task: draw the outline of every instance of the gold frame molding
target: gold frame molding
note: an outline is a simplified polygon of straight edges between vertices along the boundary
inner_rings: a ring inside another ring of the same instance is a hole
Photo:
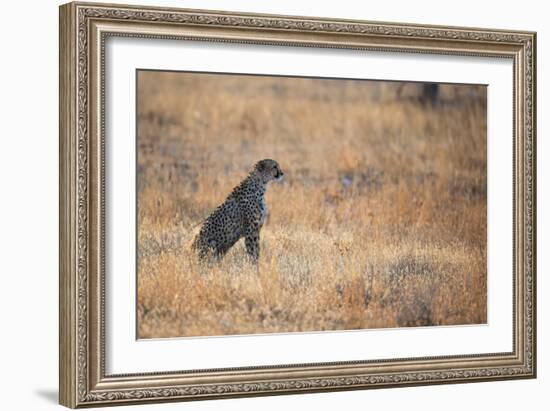
[[[85,3],[70,3],[60,7],[60,340],[60,403],[71,408],[121,404],[282,394],[525,378],[534,378],[536,374],[536,255],[535,174],[536,33],[527,32],[296,17]],[[417,53],[485,56],[512,59],[514,68],[514,166],[514,313],[513,352],[475,355],[257,367],[127,375],[105,375],[104,324],[104,84],[105,40],[113,36],[246,43],[253,44],[357,49]]]

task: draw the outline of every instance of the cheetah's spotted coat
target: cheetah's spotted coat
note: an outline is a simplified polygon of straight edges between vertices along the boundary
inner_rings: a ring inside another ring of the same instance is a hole
[[[220,258],[241,238],[245,239],[246,250],[252,261],[257,263],[259,256],[259,247],[260,231],[267,217],[267,210],[264,197],[268,183],[273,180],[279,180],[283,177],[283,173],[276,161],[269,159],[258,161],[249,174],[231,193],[221,205],[217,207],[205,221],[193,242],[193,248],[197,251],[200,258],[204,258],[210,255]]]

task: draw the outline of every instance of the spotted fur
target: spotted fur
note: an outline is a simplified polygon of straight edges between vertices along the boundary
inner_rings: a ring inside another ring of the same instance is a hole
[[[267,209],[264,196],[269,182],[275,180],[281,180],[284,175],[276,161],[269,159],[265,159],[256,163],[249,175],[235,188],[221,205],[216,208],[204,222],[198,234],[193,241],[193,247],[201,258],[212,256],[220,258],[241,238],[245,239],[246,251],[253,262],[258,262],[260,247],[260,231],[267,217]]]

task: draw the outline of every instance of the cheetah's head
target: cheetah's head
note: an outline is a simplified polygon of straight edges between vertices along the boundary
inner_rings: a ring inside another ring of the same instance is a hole
[[[284,175],[279,165],[275,160],[269,159],[265,159],[256,163],[254,167],[254,172],[258,174],[261,178],[263,182],[267,183],[273,180],[281,181]]]

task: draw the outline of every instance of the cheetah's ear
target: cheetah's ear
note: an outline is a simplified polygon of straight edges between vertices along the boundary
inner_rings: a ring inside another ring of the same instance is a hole
[[[261,161],[257,163],[256,168],[257,170],[261,172],[265,171],[266,167],[266,165],[264,161]]]

